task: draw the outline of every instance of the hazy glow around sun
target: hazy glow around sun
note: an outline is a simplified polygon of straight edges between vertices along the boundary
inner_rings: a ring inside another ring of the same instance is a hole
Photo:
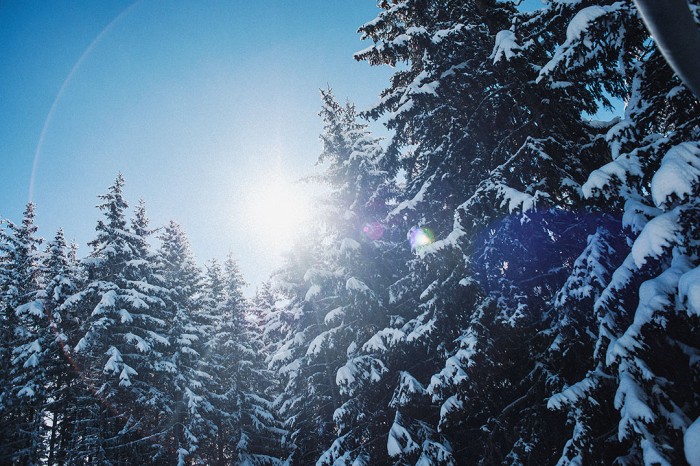
[[[307,195],[299,184],[291,182],[281,175],[273,173],[258,180],[246,192],[245,207],[247,222],[256,239],[264,248],[264,253],[278,254],[291,246],[291,241],[304,227],[310,219],[310,202]]]

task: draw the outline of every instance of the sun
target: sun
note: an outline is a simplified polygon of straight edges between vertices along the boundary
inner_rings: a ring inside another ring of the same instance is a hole
[[[294,183],[279,174],[271,174],[267,177],[263,177],[247,192],[246,201],[246,212],[247,222],[256,238],[265,247],[266,252],[279,253],[291,246],[291,242],[299,232],[303,230],[310,218],[310,204],[307,194],[298,183]]]

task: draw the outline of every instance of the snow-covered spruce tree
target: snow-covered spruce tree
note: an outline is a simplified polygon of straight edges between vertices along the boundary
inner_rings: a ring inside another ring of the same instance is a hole
[[[573,437],[562,457],[562,464],[603,459],[611,444],[619,442],[619,464],[679,464],[700,462],[695,431],[700,410],[697,397],[698,377],[698,317],[692,291],[697,288],[698,245],[698,130],[699,104],[672,73],[648,36],[644,33],[633,5],[625,2],[571,6],[575,10],[564,16],[569,20],[566,40],[562,40],[546,69],[548,78],[558,76],[577,85],[587,76],[595,76],[603,70],[620,73],[625,87],[625,116],[607,132],[611,161],[592,174],[583,188],[585,194],[594,201],[624,208],[623,223],[633,240],[630,253],[605,283],[605,288],[594,304],[599,323],[594,362],[587,377],[552,400],[554,407],[568,405],[577,424]],[[591,399],[613,403],[619,411],[619,422],[611,421],[605,443],[596,438],[596,408]],[[616,59],[613,67],[600,66],[605,57]]]
[[[560,445],[560,464],[574,464],[578,461],[588,464],[610,464],[618,456],[620,448],[610,435],[617,418],[610,394],[612,379],[601,371],[590,371],[593,364],[592,357],[598,329],[598,321],[592,307],[600,297],[614,270],[628,250],[618,225],[612,224],[607,227],[601,226],[588,238],[586,247],[575,261],[573,269],[565,284],[557,293],[553,307],[555,317],[550,328],[543,330],[540,336],[544,344],[540,359],[549,376],[547,380],[548,408],[558,410],[574,400],[577,404],[567,411],[571,436],[564,445]]]
[[[214,464],[233,464],[256,465],[278,464],[282,461],[275,456],[281,453],[282,432],[272,411],[272,402],[265,397],[265,391],[270,382],[266,378],[261,350],[260,337],[254,333],[254,326],[248,316],[249,302],[242,294],[245,283],[235,259],[229,254],[222,269],[215,260],[207,267],[209,312],[213,317],[213,335],[210,339],[207,351],[207,365],[213,378],[208,385],[207,396],[213,408],[207,416],[210,424],[210,437],[204,442],[208,451],[208,461]]]
[[[267,279],[260,284],[257,288],[254,296],[250,304],[250,315],[253,322],[257,328],[257,332],[261,334],[264,333],[265,323],[270,312],[274,307],[276,299],[271,280]]]
[[[441,405],[438,426],[451,441],[439,453],[423,451],[433,462],[452,461],[448,452],[458,450],[460,462],[490,464],[507,461],[551,462],[557,442],[546,423],[537,420],[545,414],[546,376],[537,360],[539,350],[531,340],[554,319],[547,309],[593,229],[579,231],[589,215],[582,208],[581,186],[591,171],[600,165],[606,148],[602,136],[608,127],[583,122],[581,112],[595,110],[595,93],[590,101],[563,86],[545,86],[537,83],[537,62],[549,57],[537,42],[520,45],[513,26],[520,17],[512,4],[491,2],[401,2],[383,2],[384,12],[360,29],[376,44],[357,56],[374,64],[407,63],[406,69],[396,72],[379,105],[367,113],[374,117],[389,115],[388,126],[396,130],[388,155],[403,153],[403,164],[408,180],[405,196],[388,218],[415,232],[417,258],[409,262],[410,272],[392,287],[392,300],[397,309],[409,309],[402,329],[408,348],[423,348],[423,359],[435,361],[412,373],[411,386],[415,393],[422,387]],[[517,253],[510,258],[511,273],[491,271],[489,286],[474,273],[479,261],[507,267],[508,248],[536,253],[550,251],[550,258],[531,257],[517,265]],[[421,449],[411,437],[406,414],[397,425],[401,453],[408,457]],[[499,247],[481,250],[477,240],[493,229],[498,236],[491,240]],[[533,274],[529,283],[514,283],[509,274]],[[428,227],[438,240],[430,244]],[[578,233],[562,241],[567,230]],[[494,227],[505,217],[504,226]]]
[[[390,256],[392,243],[388,240],[393,233],[380,222],[386,215],[388,198],[393,194],[389,175],[383,168],[383,151],[378,140],[371,135],[366,124],[360,122],[354,106],[349,103],[338,105],[331,91],[321,91],[324,131],[321,136],[324,148],[319,161],[325,168],[318,178],[330,190],[320,214],[324,228],[324,237],[319,246],[323,255],[323,261],[307,271],[305,278],[310,286],[305,298],[320,319],[314,327],[315,337],[308,344],[305,356],[307,365],[332,368],[338,392],[331,421],[337,426],[335,438],[321,457],[317,464],[333,464],[338,461],[362,464],[380,464],[387,462],[384,426],[391,420],[386,409],[390,400],[390,386],[398,374],[391,372],[380,351],[388,342],[379,337],[370,343],[371,338],[390,323],[385,304],[388,285],[397,272]]]
[[[268,340],[278,337],[283,341],[268,359],[271,367],[280,369],[286,389],[278,401],[282,415],[288,417],[293,447],[289,461],[293,464],[331,464],[337,461],[385,462],[381,424],[387,424],[385,409],[388,402],[385,377],[387,370],[385,363],[361,348],[376,331],[389,324],[382,303],[387,284],[381,278],[393,275],[392,264],[385,257],[389,233],[379,221],[384,217],[386,196],[390,188],[387,174],[381,166],[382,151],[377,141],[359,121],[353,104],[338,105],[331,91],[321,91],[323,103],[321,114],[324,124],[322,162],[326,169],[315,178],[326,185],[329,191],[313,224],[313,236],[288,255],[286,265],[274,276],[278,298],[267,320],[265,335]]]
[[[41,288],[41,256],[39,250],[41,239],[36,237],[35,206],[30,202],[26,207],[21,224],[16,224],[8,220],[4,221],[5,227],[0,232],[0,302],[2,309],[0,328],[0,375],[2,384],[0,394],[0,461],[9,463],[18,462],[29,464],[39,464],[43,431],[43,409],[47,396],[44,367],[38,367],[43,349],[40,341],[45,314],[39,296]]]
[[[63,305],[69,310],[85,317],[84,334],[74,347],[83,380],[92,396],[85,396],[80,403],[79,442],[72,450],[72,461],[95,462],[105,464],[126,464],[147,459],[151,462],[159,461],[164,453],[161,436],[152,436],[167,415],[167,396],[159,388],[168,370],[163,351],[171,345],[163,333],[167,325],[162,289],[155,284],[152,267],[153,263],[146,236],[149,231],[143,207],[137,209],[132,228],[128,228],[125,216],[127,205],[122,195],[124,180],[120,174],[106,194],[99,196],[103,203],[99,206],[106,218],[97,222],[97,236],[90,244],[93,250],[84,261],[87,271],[86,284]]]
[[[47,464],[61,463],[66,460],[69,448],[73,443],[74,420],[73,411],[82,387],[79,376],[73,364],[72,348],[79,337],[80,325],[77,316],[70,314],[64,306],[68,298],[74,294],[82,285],[82,270],[75,256],[76,249],[66,243],[63,230],[59,229],[52,241],[48,244],[44,266],[42,272],[45,284],[40,295],[48,321],[45,334],[46,348],[43,365],[47,366],[48,384],[50,395],[49,401],[45,407],[45,416],[49,418],[48,427],[48,439],[45,444]]]
[[[402,353],[401,364],[392,368],[401,374],[394,383],[392,404],[395,412],[391,423],[385,427],[388,452],[397,463],[421,460],[439,464],[454,464],[453,445],[436,435],[439,411],[432,406],[427,387],[433,374],[439,371],[443,359],[461,333],[476,302],[476,287],[462,280],[466,275],[463,254],[454,248],[440,248],[441,253],[424,255],[424,248],[434,237],[447,238],[453,228],[455,209],[466,200],[492,164],[489,148],[506,139],[507,134],[494,119],[497,115],[490,94],[497,90],[494,71],[488,65],[492,40],[491,27],[506,27],[503,16],[511,6],[486,2],[402,2],[382,2],[383,12],[359,30],[375,44],[356,56],[375,65],[406,63],[392,78],[391,86],[382,92],[382,101],[367,113],[372,117],[389,116],[387,126],[395,132],[385,155],[395,171],[401,168],[405,171],[406,185],[398,197],[398,205],[387,215],[387,222],[407,234],[411,230],[417,256],[405,256],[407,264],[404,274],[391,286],[389,300],[392,323],[384,332],[393,334],[394,342]],[[484,19],[486,10],[490,11],[488,24]],[[476,139],[475,135],[483,135],[488,141]],[[409,252],[408,243],[404,241],[404,251]]]
[[[490,150],[508,135],[494,119],[497,114],[489,95],[498,89],[493,69],[488,65],[493,36],[483,14],[488,9],[495,28],[508,26],[502,17],[510,5],[484,2],[450,2],[447,6],[437,2],[382,2],[383,12],[359,30],[375,44],[356,56],[376,65],[405,62],[407,66],[393,75],[391,86],[383,92],[381,103],[367,113],[372,117],[389,116],[387,126],[395,131],[386,155],[395,171],[403,167],[407,182],[398,199],[399,203],[387,217],[388,222],[407,233],[411,231],[417,256],[407,259],[407,271],[390,287],[392,325],[382,332],[392,333],[394,342],[403,354],[400,376],[395,382],[392,423],[386,426],[388,452],[398,464],[420,460],[440,464],[454,464],[453,445],[431,433],[438,427],[438,411],[430,405],[430,396],[426,389],[433,374],[439,371],[443,359],[465,327],[477,300],[476,287],[463,280],[466,274],[463,256],[455,247],[441,247],[438,254],[423,254],[434,236],[445,239],[453,228],[455,209],[466,200],[492,165]],[[474,135],[482,135],[492,141],[480,140]],[[452,400],[443,400],[448,408]]]
[[[202,284],[201,270],[196,265],[185,232],[172,220],[160,233],[161,246],[157,255],[157,284],[165,290],[163,297],[168,324],[165,334],[171,345],[163,351],[166,374],[162,379],[162,390],[167,393],[169,417],[161,424],[168,463],[172,464],[203,463],[207,461],[199,449],[200,437],[208,434],[205,423],[206,413],[212,411],[213,407],[205,395],[206,382],[212,378],[206,365],[207,341],[213,330],[212,316],[207,314],[200,288]]]
[[[225,462],[223,426],[223,420],[226,415],[220,408],[214,400],[222,390],[219,374],[220,368],[216,367],[218,360],[210,358],[210,353],[214,352],[216,341],[213,337],[219,318],[217,317],[226,298],[225,289],[225,281],[220,263],[215,259],[211,259],[205,265],[202,294],[203,314],[210,316],[211,326],[209,336],[205,341],[203,357],[204,365],[211,378],[204,378],[204,398],[209,406],[203,417],[205,431],[199,439],[198,456],[205,458],[212,463],[221,464]]]
[[[66,313],[63,305],[68,297],[75,293],[80,285],[80,269],[71,254],[65,240],[63,230],[58,230],[55,237],[48,245],[42,269],[43,283],[42,289],[37,295],[44,314],[29,314],[34,318],[36,331],[34,343],[24,347],[35,351],[22,351],[21,359],[36,358],[38,364],[28,369],[36,387],[35,392],[41,394],[43,418],[41,425],[46,430],[41,448],[43,456],[48,464],[64,463],[69,448],[72,443],[73,421],[71,414],[73,407],[76,402],[79,382],[77,374],[72,365],[70,350],[78,331],[78,325],[74,317]]]
[[[71,305],[70,298],[83,288],[87,280],[87,272],[82,261],[77,258],[78,245],[73,242],[65,247],[65,269],[59,251],[60,240],[56,239],[49,246],[49,256],[47,260],[46,273],[48,282],[46,289],[46,308],[50,310],[55,306],[53,313],[47,314],[54,317],[51,325],[56,327],[57,341],[61,347],[61,354],[69,365],[69,372],[59,373],[59,385],[53,395],[53,402],[49,407],[57,424],[51,424],[51,436],[57,435],[56,447],[51,449],[51,439],[49,443],[49,454],[55,450],[54,462],[70,464],[76,458],[81,458],[82,438],[85,407],[94,405],[94,391],[85,383],[87,373],[83,372],[77,363],[77,356],[74,349],[84,334],[83,323],[87,320],[84,311]]]
[[[529,277],[515,288],[498,290],[499,308],[503,299],[521,297],[507,308],[516,309],[523,305],[525,319],[518,324],[521,333],[509,349],[510,355],[528,351],[527,370],[514,391],[523,395],[510,400],[519,402],[520,408],[509,403],[508,410],[489,419],[489,439],[500,435],[501,449],[511,443],[512,451],[502,450],[508,460],[540,464],[552,462],[563,446],[563,437],[551,434],[551,425],[560,423],[560,419],[546,412],[544,399],[584,377],[590,355],[595,315],[586,305],[600,292],[603,278],[619,263],[627,248],[616,216],[621,214],[614,206],[585,206],[581,186],[592,170],[602,164],[607,150],[603,136],[616,122],[587,122],[582,113],[595,111],[600,103],[605,104],[604,90],[620,95],[622,79],[615,74],[572,87],[561,78],[544,79],[543,66],[522,67],[522,63],[543,64],[550,58],[545,52],[552,36],[562,31],[560,17],[544,21],[534,13],[514,16],[512,28],[497,34],[493,57],[503,76],[503,82],[517,95],[530,96],[530,100],[519,99],[535,112],[533,122],[527,124],[528,138],[509,160],[495,171],[482,183],[472,201],[465,205],[464,213],[473,213],[478,202],[489,204],[490,198],[515,212],[522,212],[521,222],[536,222],[540,228],[523,237],[524,227],[515,239],[523,245],[530,244],[525,251],[536,260],[525,264],[514,262],[516,253],[505,264],[511,269],[525,265]],[[589,295],[568,296],[566,287],[577,281]],[[610,415],[593,416],[597,425],[595,435],[605,437],[606,429],[600,427]],[[585,245],[586,236],[595,232],[597,227],[603,227],[592,237],[593,244],[577,262],[576,258]],[[563,290],[556,292],[574,263],[588,268],[584,273],[575,267]],[[501,251],[513,250],[506,244],[514,229],[501,230],[506,236],[499,241]],[[633,24],[629,26],[633,40],[639,26]],[[547,105],[543,107],[532,102],[533,95]],[[540,214],[531,214],[533,205],[540,208]],[[540,268],[551,260],[551,255],[557,258],[545,269]],[[509,287],[514,283],[507,279],[500,282]],[[614,41],[616,36],[612,34],[603,40]],[[496,259],[505,255],[494,249]],[[598,276],[586,274],[595,270]],[[510,272],[502,272],[505,279]]]
[[[269,369],[278,375],[283,392],[275,400],[276,411],[285,422],[284,427],[289,433],[286,440],[288,452],[287,463],[295,465],[313,464],[322,454],[325,446],[331,444],[335,438],[333,412],[341,403],[335,380],[338,365],[334,365],[329,361],[321,360],[314,364],[308,364],[307,352],[310,344],[323,330],[324,315],[317,312],[309,301],[318,291],[320,275],[312,272],[318,269],[323,259],[321,244],[324,239],[323,228],[319,222],[311,221],[303,240],[298,240],[285,256],[283,265],[272,275],[273,290],[276,300],[266,319],[263,341],[269,342],[266,361]]]

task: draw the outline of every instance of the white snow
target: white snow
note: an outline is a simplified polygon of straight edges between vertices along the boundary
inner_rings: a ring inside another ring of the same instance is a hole
[[[503,207],[507,204],[509,213],[511,213],[517,209],[525,212],[536,209],[536,197],[526,193],[517,190],[511,187],[504,185],[498,185],[498,191],[499,195],[502,199],[500,206]]]
[[[427,392],[423,385],[409,373],[401,370],[399,382],[391,401],[389,405],[393,407],[409,406],[417,395],[427,395]]]
[[[107,309],[111,309],[116,306],[116,302],[117,294],[115,290],[109,290],[103,294],[100,301],[93,311],[91,316],[96,316],[104,313]]]
[[[162,345],[166,346],[170,346],[170,341],[165,337],[159,334],[149,330],[147,332],[151,339],[156,342]]]
[[[672,306],[673,300],[680,278],[689,268],[687,261],[682,256],[672,262],[672,266],[656,277],[642,283],[639,289],[639,303],[634,315],[633,323],[626,329],[623,335],[612,344],[610,357],[614,356],[623,357],[640,345],[639,336],[644,326],[655,321],[662,321],[664,310]]]
[[[440,409],[440,418],[444,419],[449,413],[463,409],[463,403],[458,399],[456,395],[453,395],[446,400],[442,405]]]
[[[329,326],[338,323],[345,315],[345,311],[343,307],[337,307],[328,312],[324,318],[324,323]]]
[[[415,442],[414,442],[409,433],[405,428],[396,422],[395,421],[390,430],[387,442],[387,452],[390,457],[395,457],[405,453],[410,453],[419,449],[419,445]]]
[[[509,30],[503,30],[498,32],[495,39],[495,45],[491,57],[493,59],[493,63],[498,63],[503,57],[508,61],[517,55],[517,51],[520,50],[520,46],[516,41],[514,32]]]
[[[621,415],[621,419],[619,423],[618,438],[622,442],[630,433],[634,431],[634,423],[641,421],[649,423],[654,422],[655,416],[652,410],[646,402],[646,395],[636,382],[628,372],[621,372],[620,379],[614,402],[615,408],[619,410]]]
[[[314,338],[309,345],[306,354],[308,356],[312,355],[314,356],[319,355],[324,346],[332,346],[333,342],[333,336],[336,332],[336,328],[323,332]],[[326,341],[331,342],[327,345]]]
[[[348,346],[346,350],[346,356],[349,358],[353,356],[354,356],[357,351],[357,345],[355,341],[352,341]]]
[[[418,325],[410,332],[406,338],[407,342],[412,342],[420,339],[427,335],[431,334],[435,327],[436,322],[435,318],[431,318],[426,322]]]
[[[668,462],[664,456],[658,449],[656,444],[645,438],[640,442],[642,449],[643,455],[643,459],[645,466],[674,466]]]
[[[421,71],[406,88],[402,101],[409,101],[409,96],[416,94],[431,94],[437,96],[437,92],[436,91],[439,86],[439,81],[424,82],[431,76],[427,71]]]
[[[371,291],[369,287],[363,282],[355,277],[350,277],[346,282],[346,289],[349,291],[356,291],[363,294],[370,295]]]
[[[460,348],[456,353],[445,361],[445,366],[439,373],[432,376],[427,391],[432,394],[434,402],[441,398],[440,389],[446,385],[458,385],[469,376],[467,374],[463,368],[473,365],[472,357],[476,352],[474,348],[476,344],[476,340],[473,336],[468,334],[464,337],[467,342],[463,342],[464,347]]]
[[[454,224],[454,228],[445,238],[437,240],[429,244],[417,247],[416,250],[417,255],[422,258],[435,254],[444,249],[450,249],[458,246],[459,242],[466,234],[457,221]],[[420,299],[422,300],[430,294],[433,284],[421,293]],[[436,285],[437,285],[437,282],[432,282]]]
[[[103,373],[114,372],[119,372],[120,367],[123,362],[120,351],[111,345],[106,354],[110,356],[103,369]]]
[[[150,351],[151,347],[144,339],[130,332],[124,335],[124,339],[129,343],[134,344],[140,352],[144,353]]]
[[[118,314],[120,317],[120,322],[123,323],[132,323],[133,319],[130,313],[125,309],[120,309],[119,311],[118,309]]]
[[[625,203],[622,221],[623,226],[631,229],[635,233],[641,232],[649,220],[661,214],[663,212],[656,207],[650,206],[636,199],[628,199]]]
[[[19,316],[24,314],[28,314],[40,318],[44,317],[44,310],[42,302],[38,300],[36,300],[23,304],[17,307],[15,313]]]
[[[321,293],[321,288],[319,285],[315,284],[308,288],[306,295],[305,296],[305,300],[308,301],[312,300]]]
[[[354,383],[356,379],[353,374],[357,369],[352,361],[348,361],[345,365],[339,368],[336,375],[336,384],[340,386],[343,385],[350,385]]]
[[[671,148],[664,157],[660,167],[653,177],[651,183],[651,193],[656,207],[663,207],[674,195],[681,199],[691,196],[694,190],[697,190],[700,179],[700,146],[696,143],[685,142]]]
[[[347,256],[352,253],[360,249],[360,244],[353,239],[349,238],[343,238],[340,245],[340,252]]]
[[[189,454],[189,451],[183,448],[179,448],[177,451],[178,457],[178,461],[177,465],[180,466],[185,466],[186,464],[186,458]]]
[[[547,408],[551,410],[558,410],[569,404],[574,404],[579,400],[588,397],[590,392],[597,384],[597,377],[590,375],[589,376],[557,393],[550,397],[547,403]]]
[[[700,466],[700,416],[686,429],[684,436],[684,451],[686,460],[690,466]]]
[[[700,316],[700,267],[697,267],[692,270],[683,274],[680,278],[678,284],[678,292],[680,300],[687,306],[688,313]]]
[[[608,9],[597,5],[593,5],[582,9],[572,18],[567,28],[566,37],[567,37],[566,41],[569,43],[580,40],[584,33],[594,21],[608,13]]]
[[[20,353],[19,356],[12,360],[13,364],[18,364],[23,358],[27,358],[23,364],[23,367],[26,368],[36,367],[39,363],[39,359],[38,354],[41,353],[41,346],[38,339],[33,341],[14,350],[13,353]]]
[[[19,397],[23,397],[32,398],[35,396],[35,391],[33,387],[29,385],[26,385],[19,390],[17,394]]]
[[[446,38],[459,32],[468,27],[463,24],[457,24],[448,29],[443,29],[436,31],[433,35],[431,40],[434,44],[438,44],[442,42]]]
[[[134,290],[125,290],[125,294],[121,295],[122,300],[123,299],[131,305],[133,309],[140,310],[147,310],[149,307],[144,299],[148,299],[146,296]]]
[[[119,386],[130,386],[131,382],[130,377],[133,375],[137,375],[136,371],[125,363],[119,377],[120,379]]]
[[[372,336],[362,347],[362,351],[367,352],[380,352],[387,351],[387,346],[391,347],[402,340],[405,336],[404,332],[398,329],[384,328]]]
[[[424,196],[426,192],[431,185],[434,179],[435,175],[432,175],[421,187],[419,191],[413,198],[409,200],[405,200],[398,204],[387,216],[388,219],[391,219],[396,216],[402,213],[405,209],[411,210],[415,210],[416,206],[423,201]]]
[[[627,179],[628,175],[642,176],[643,172],[638,158],[625,154],[610,162],[600,168],[595,170],[589,175],[588,179],[582,187],[583,192],[585,197],[589,198],[593,197],[598,192],[604,192],[606,188],[614,178],[624,183]]]
[[[637,267],[641,267],[646,263],[649,258],[657,258],[663,255],[665,250],[678,242],[678,232],[680,228],[678,224],[679,214],[677,210],[672,211],[658,216],[647,223],[634,243],[632,247],[631,254]]]
[[[24,368],[36,367],[39,363],[39,359],[36,354],[37,353],[33,353],[26,361],[23,365]]]

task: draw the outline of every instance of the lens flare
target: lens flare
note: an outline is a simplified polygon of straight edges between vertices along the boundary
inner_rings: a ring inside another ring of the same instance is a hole
[[[433,232],[429,229],[425,227],[415,227],[410,230],[408,237],[410,244],[412,249],[417,250],[430,244],[434,243],[434,236]]]
[[[371,222],[364,225],[362,229],[363,234],[369,239],[373,241],[376,241],[382,238],[385,230],[383,226],[379,222]]]

